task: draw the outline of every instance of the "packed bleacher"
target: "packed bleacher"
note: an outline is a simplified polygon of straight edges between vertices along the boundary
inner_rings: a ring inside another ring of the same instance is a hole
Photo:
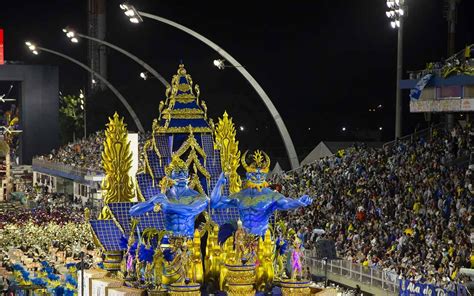
[[[471,183],[471,175],[466,168],[452,165],[452,161],[468,154],[468,132],[459,127],[449,132],[434,130],[431,135],[410,141],[399,141],[392,145],[377,149],[359,145],[338,153],[332,157],[328,157],[294,171],[273,177],[273,182],[281,185],[282,192],[288,196],[295,197],[307,194],[315,199],[310,207],[287,213],[291,226],[299,231],[299,235],[304,237],[305,247],[311,249],[317,239],[329,239],[334,241],[340,258],[361,264],[367,268],[375,268],[402,278],[445,286],[462,280],[459,271],[460,267],[471,267],[472,246],[471,241],[473,190]]]
[[[68,165],[88,170],[98,171],[102,171],[102,165],[101,154],[103,150],[103,143],[105,139],[104,131],[98,131],[85,139],[81,139],[75,142],[71,143],[52,151],[49,155],[40,156],[41,159]],[[139,133],[139,151],[142,151],[145,141],[151,137],[151,132],[146,132],[145,134]]]

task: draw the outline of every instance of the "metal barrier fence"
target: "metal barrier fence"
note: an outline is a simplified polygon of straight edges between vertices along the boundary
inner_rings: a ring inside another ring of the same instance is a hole
[[[362,266],[361,264],[353,263],[347,260],[328,260],[326,267],[324,261],[308,257],[304,257],[305,265],[310,267],[310,270],[313,275],[325,276],[327,274],[332,274],[342,276],[364,284],[379,288],[392,293],[398,293],[399,287],[399,283],[398,276],[394,273],[384,271]]]
[[[60,171],[67,173],[81,176],[92,175],[104,175],[104,172],[99,170],[89,169],[78,167],[73,166],[57,162],[55,162],[39,158],[33,158],[32,163],[33,166],[43,167],[48,169]]]
[[[413,132],[413,133],[402,137],[398,139],[398,141],[403,141],[401,142],[408,140],[412,141],[420,137],[424,137],[427,139],[431,139],[432,134],[433,130],[438,129],[445,129],[447,124],[443,123],[439,123],[437,124],[422,130]],[[383,145],[384,148],[394,146],[397,142],[397,140],[393,140],[393,141],[388,142]]]

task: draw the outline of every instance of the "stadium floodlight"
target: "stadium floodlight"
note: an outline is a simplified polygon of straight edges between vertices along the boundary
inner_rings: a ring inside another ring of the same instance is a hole
[[[130,22],[133,23],[139,23],[143,22],[143,20],[139,13],[133,5],[125,4],[121,4],[119,5],[121,9],[122,10],[123,10],[125,15],[128,17]]]
[[[215,66],[219,69],[221,70],[225,68],[225,60],[221,59],[215,59],[213,62],[214,66]]]
[[[143,80],[147,80],[148,79],[148,75],[147,72],[142,72],[141,71],[140,76]]]
[[[67,28],[65,28],[61,31],[63,31],[72,43],[77,43],[79,42],[79,38],[74,30]]]
[[[36,45],[33,43],[29,41],[26,41],[25,44],[28,48],[34,55],[38,55],[39,53],[39,52]]]

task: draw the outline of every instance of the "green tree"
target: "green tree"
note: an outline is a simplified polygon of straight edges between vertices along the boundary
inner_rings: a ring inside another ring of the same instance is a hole
[[[84,116],[84,112],[83,107],[84,107],[83,100],[78,96],[70,95],[60,96],[59,120],[61,131],[61,140],[63,144],[65,144],[71,141],[75,141],[77,134],[83,133]]]

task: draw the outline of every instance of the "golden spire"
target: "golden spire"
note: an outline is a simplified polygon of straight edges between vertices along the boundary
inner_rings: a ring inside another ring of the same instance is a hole
[[[102,154],[103,167],[106,175],[103,181],[102,187],[105,193],[103,195],[104,207],[100,215],[99,219],[111,219],[111,214],[107,206],[109,203],[120,202],[131,202],[134,196],[134,186],[133,179],[128,174],[132,166],[132,154],[130,150],[130,143],[128,140],[128,133],[122,117],[121,120],[116,112],[113,117],[109,119],[105,133],[106,138],[104,142],[104,150]]]
[[[239,192],[242,184],[240,177],[237,173],[237,169],[239,166],[240,152],[238,148],[239,142],[235,140],[236,132],[232,118],[229,118],[227,113],[225,111],[222,118],[218,118],[218,122],[215,126],[215,140],[214,147],[220,151],[222,170],[229,175],[229,187],[230,193],[234,193]]]

